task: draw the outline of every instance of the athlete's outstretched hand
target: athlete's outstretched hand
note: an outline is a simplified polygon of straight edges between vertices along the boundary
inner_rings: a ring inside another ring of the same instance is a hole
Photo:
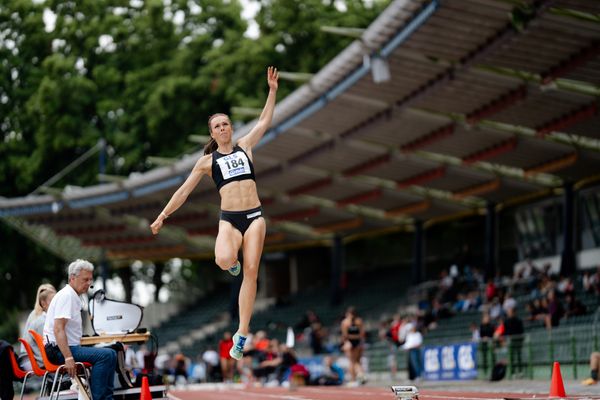
[[[154,235],[158,234],[159,230],[162,228],[164,219],[162,215],[159,215],[156,219],[150,226],[151,230]]]
[[[267,72],[267,77],[268,85],[270,89],[276,91],[278,88],[278,73],[277,68],[273,67],[274,66],[269,66]]]

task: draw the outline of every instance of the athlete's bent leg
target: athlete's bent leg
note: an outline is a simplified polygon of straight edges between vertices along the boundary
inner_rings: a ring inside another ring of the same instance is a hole
[[[238,252],[242,242],[242,236],[240,232],[232,226],[229,222],[221,220],[219,223],[219,230],[215,244],[215,263],[223,270],[227,270],[233,266],[237,262],[238,256]]]

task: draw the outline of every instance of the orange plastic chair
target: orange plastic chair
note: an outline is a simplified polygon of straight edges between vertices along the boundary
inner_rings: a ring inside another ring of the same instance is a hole
[[[9,351],[9,355],[13,372],[13,374],[18,380],[22,380],[23,382],[20,397],[21,400],[23,399],[26,383],[29,376],[35,372],[31,371],[26,371],[21,368],[18,363],[17,358],[11,346],[8,350]]]
[[[27,354],[30,361],[32,367],[32,371],[36,376],[43,377],[40,395],[43,395],[48,371],[47,371],[38,364],[31,346],[25,339],[19,337],[19,340],[25,348]]]
[[[33,337],[38,347],[39,347],[43,362],[45,367],[46,373],[42,387],[42,393],[43,395],[44,385],[48,373],[55,373],[55,377],[60,375],[60,380],[55,378],[53,381],[49,396],[51,399],[56,389],[57,399],[63,376],[66,372],[65,368],[65,364],[59,365],[54,364],[48,359],[43,341],[43,337],[37,332],[33,330],[29,330],[29,332]],[[88,382],[89,382],[88,369],[92,367],[92,364],[85,362],[75,362],[76,366],[81,367]]]

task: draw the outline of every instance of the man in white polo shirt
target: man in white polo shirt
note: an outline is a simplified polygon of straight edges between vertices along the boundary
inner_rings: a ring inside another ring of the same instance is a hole
[[[72,376],[77,372],[75,362],[88,362],[92,364],[92,370],[90,386],[93,400],[113,400],[113,383],[116,364],[116,352],[109,348],[84,347],[80,345],[82,334],[82,321],[81,317],[82,303],[80,296],[88,291],[93,280],[93,266],[90,262],[83,260],[76,260],[69,265],[68,269],[69,283],[56,294],[52,300],[48,309],[44,329],[44,339],[46,351],[51,362],[58,364],[65,364],[68,373]]]

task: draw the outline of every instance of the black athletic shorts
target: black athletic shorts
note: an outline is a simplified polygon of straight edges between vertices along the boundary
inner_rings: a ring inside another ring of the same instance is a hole
[[[229,222],[239,231],[240,231],[243,236],[252,222],[253,221],[263,216],[262,210],[261,206],[248,210],[242,211],[225,211],[221,210],[220,219]]]

